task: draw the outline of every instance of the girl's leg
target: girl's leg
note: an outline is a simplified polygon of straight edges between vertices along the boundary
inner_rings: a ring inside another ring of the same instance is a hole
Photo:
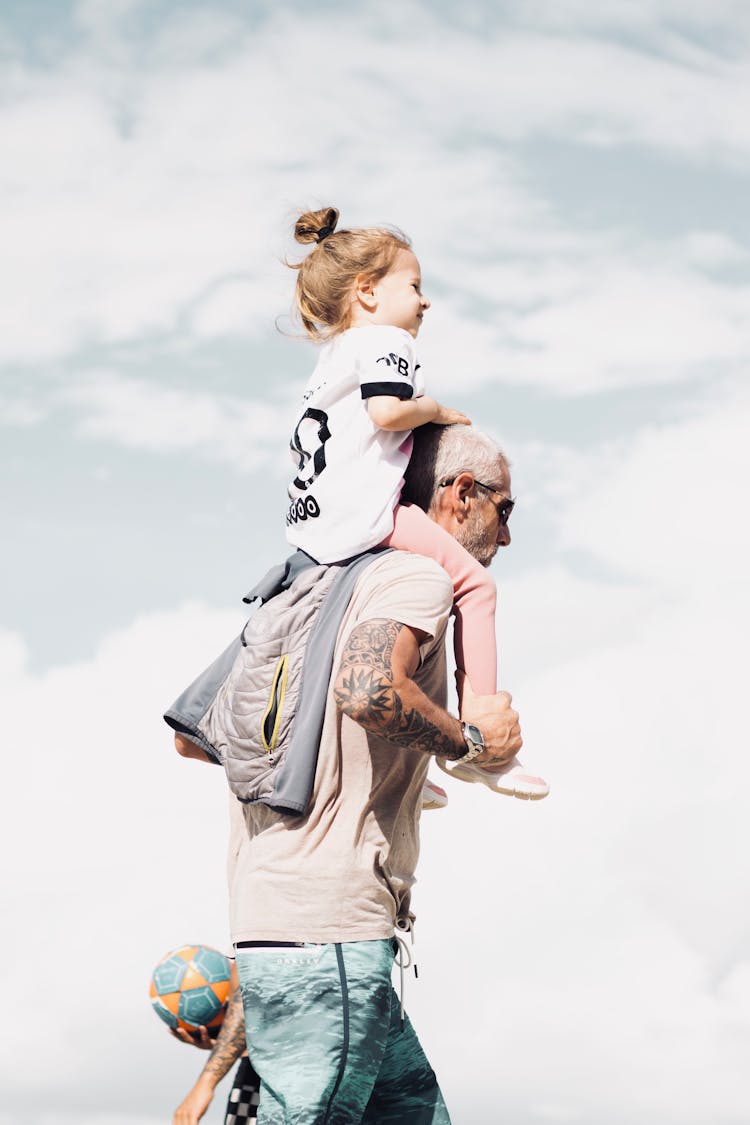
[[[495,628],[496,588],[490,574],[451,535],[432,520],[415,504],[398,504],[394,513],[394,530],[383,544],[433,558],[447,572],[453,583],[456,615],[454,634],[454,643],[457,666],[468,676],[473,693],[477,695],[495,694],[497,690],[497,654]]]
[[[394,531],[383,543],[389,546],[428,556],[436,560],[450,576],[453,583],[456,614],[454,634],[457,666],[467,673],[474,694],[484,695],[496,693],[497,657],[494,620],[496,601],[495,585],[485,569],[448,533],[436,524],[417,505],[405,504],[396,506],[394,517]],[[445,772],[469,782],[481,782],[496,792],[525,799],[541,799],[549,793],[549,786],[544,779],[527,773],[515,757],[502,770],[491,772],[473,763],[455,767],[439,758],[438,763]]]

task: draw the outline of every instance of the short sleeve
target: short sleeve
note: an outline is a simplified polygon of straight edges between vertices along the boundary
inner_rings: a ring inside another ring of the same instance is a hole
[[[385,555],[367,570],[358,584],[353,600],[357,625],[372,619],[385,619],[397,621],[427,635],[429,639],[420,646],[423,660],[436,643],[441,643],[453,606],[453,590],[451,581],[445,571],[433,560],[403,551],[395,551]]]
[[[392,396],[405,401],[416,395],[416,373],[419,368],[413,339],[405,330],[389,326],[370,326],[360,330],[357,342],[358,346],[357,369],[362,399],[366,400],[376,396]]]

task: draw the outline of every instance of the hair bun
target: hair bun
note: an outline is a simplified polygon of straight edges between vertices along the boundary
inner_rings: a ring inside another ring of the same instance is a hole
[[[307,212],[301,215],[295,224],[294,235],[296,241],[304,244],[311,243],[320,243],[335,230],[339,217],[339,210],[333,207],[328,207],[320,210]]]

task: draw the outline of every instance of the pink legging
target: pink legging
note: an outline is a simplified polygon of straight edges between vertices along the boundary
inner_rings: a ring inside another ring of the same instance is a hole
[[[497,655],[495,629],[496,587],[488,572],[446,531],[427,516],[416,504],[398,504],[394,510],[394,531],[383,541],[384,545],[433,558],[447,572],[453,583],[455,615],[454,644],[457,667],[467,674],[473,693],[480,695],[494,694],[497,690]]]

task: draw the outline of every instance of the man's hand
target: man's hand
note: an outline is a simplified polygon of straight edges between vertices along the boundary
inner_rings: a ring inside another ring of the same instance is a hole
[[[465,721],[476,725],[481,731],[485,746],[484,752],[473,759],[473,763],[489,770],[505,766],[520,750],[522,743],[518,714],[511,706],[512,698],[510,694],[503,691],[487,696],[474,696],[467,677],[460,670],[456,675],[461,717]]]
[[[190,1033],[181,1028],[170,1029],[170,1032],[173,1037],[184,1043],[206,1050],[210,1050],[215,1044],[216,1040],[211,1038],[205,1026],[201,1026],[197,1028],[198,1038],[194,1038]]]

